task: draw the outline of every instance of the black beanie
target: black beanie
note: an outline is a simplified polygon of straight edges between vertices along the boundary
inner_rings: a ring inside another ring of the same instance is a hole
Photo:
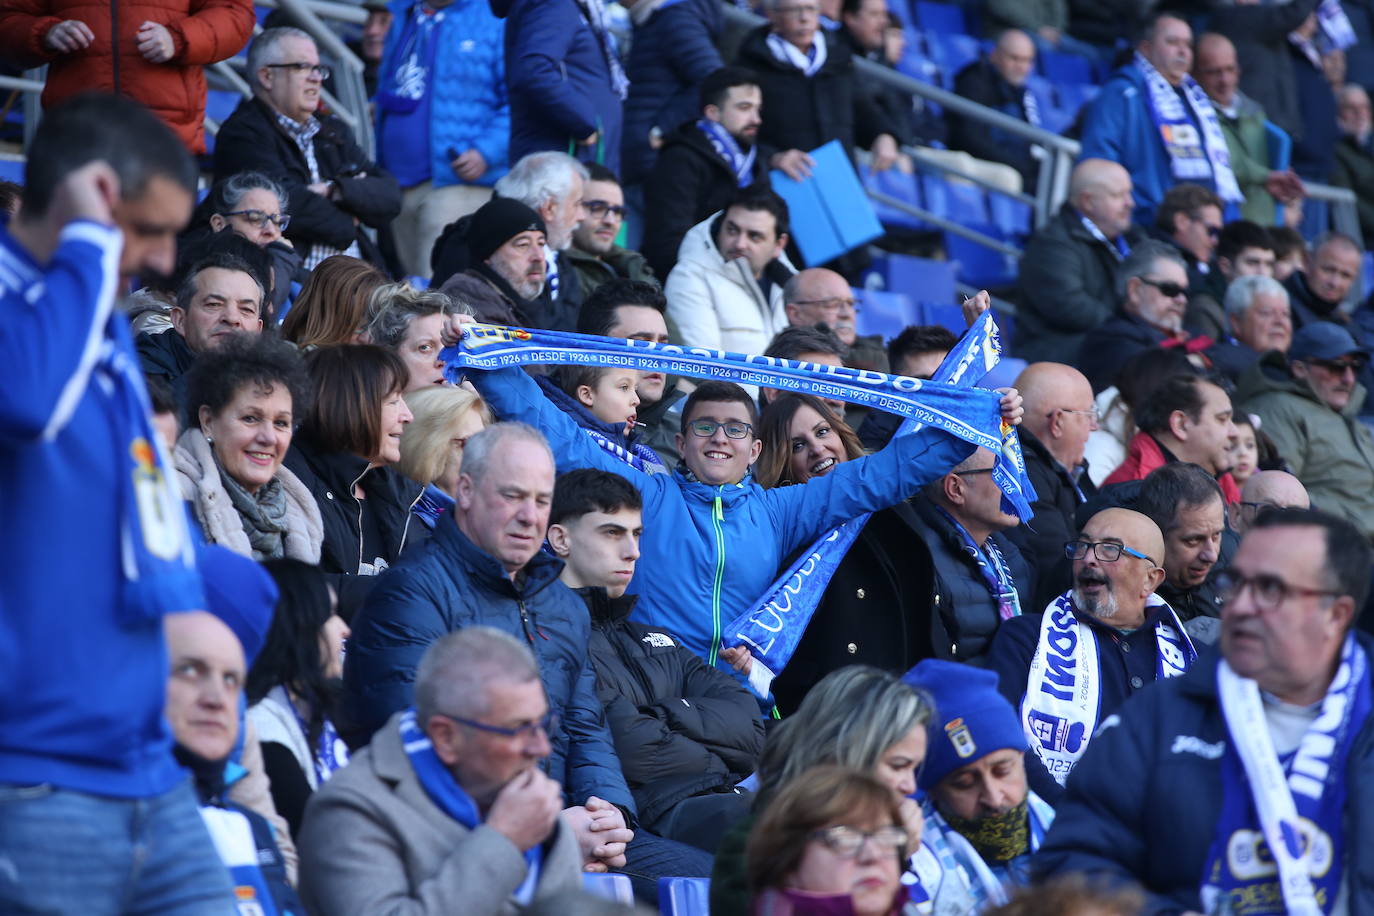
[[[517,200],[497,197],[490,200],[473,214],[467,230],[468,245],[473,263],[486,261],[494,251],[521,232],[533,230],[546,234],[546,227],[541,217],[533,210]]]

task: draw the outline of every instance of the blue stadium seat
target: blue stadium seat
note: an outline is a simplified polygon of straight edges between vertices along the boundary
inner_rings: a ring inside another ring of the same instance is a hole
[[[22,184],[24,179],[25,161],[23,160],[7,158],[0,158],[0,180],[7,180]]]
[[[1076,54],[1050,50],[1045,50],[1039,56],[1040,72],[1053,83],[1093,83],[1094,79],[1092,63],[1086,58]]]
[[[993,369],[978,383],[978,387],[990,389],[1004,387],[1011,387],[1019,375],[1028,365],[1026,360],[1004,355]],[[1009,349],[1005,333],[1002,337],[1003,354]],[[1000,329],[1003,321],[999,315],[998,323]]]
[[[933,213],[961,224],[973,222],[986,223],[990,221],[986,194],[981,187],[958,179],[948,179],[938,174],[928,173],[921,176],[927,208]]]
[[[659,905],[661,916],[709,916],[709,878],[664,877],[658,879]]]
[[[945,34],[968,35],[970,31],[962,7],[953,4],[933,2],[929,0],[916,0],[912,7],[921,28],[926,30]]]
[[[982,52],[981,45],[977,39],[967,35],[957,34],[945,34],[927,31],[927,39],[931,54],[939,64],[945,88],[952,90],[955,77],[966,66],[979,58]]]
[[[993,250],[973,241],[951,233],[946,233],[945,240],[946,253],[955,267],[959,279],[966,284],[977,287],[1004,287],[1015,283],[1018,275],[1018,265],[1016,259]],[[1001,235],[996,226],[986,222],[982,223],[961,221],[966,227],[999,239]]]
[[[856,332],[862,335],[878,335],[885,339],[890,339],[908,325],[916,322],[917,312],[908,296],[902,293],[865,289],[854,289],[853,293],[859,306],[856,318]]]
[[[634,904],[633,889],[629,875],[610,873],[601,874],[583,873],[582,878],[583,887],[586,892],[594,896],[615,901],[626,904]]]
[[[995,192],[989,192],[986,196],[992,223],[997,227],[1002,236],[1009,239],[1023,239],[1029,235],[1032,229],[1033,215],[1032,207],[1024,202]]]
[[[1089,83],[1062,83],[1055,86],[1055,90],[1058,97],[1058,106],[1063,110],[1070,113],[1072,117],[1076,117],[1079,111],[1087,104],[1097,97],[1101,89],[1100,85]]]
[[[865,188],[882,193],[914,206],[921,206],[922,201],[916,176],[894,168],[875,173],[865,165],[860,165],[858,171],[861,182]],[[874,200],[873,204],[877,217],[884,226],[910,230],[919,230],[928,228],[926,224],[915,216]]]
[[[1288,169],[1291,163],[1292,140],[1288,133],[1271,121],[1265,122],[1267,152],[1271,169],[1281,171]],[[1274,221],[1276,225],[1284,225],[1283,205],[1276,203],[1276,215]]]
[[[875,271],[881,279],[878,283],[865,282],[866,287],[877,285],[879,289],[908,295],[914,300],[919,292],[919,299],[933,301],[954,301],[955,291],[955,276],[953,267],[949,262],[904,255],[893,254],[881,259],[875,259]]]
[[[957,336],[962,334],[966,328],[961,306],[952,300],[947,301],[923,301],[919,303],[916,323],[923,325],[937,325],[947,328]]]

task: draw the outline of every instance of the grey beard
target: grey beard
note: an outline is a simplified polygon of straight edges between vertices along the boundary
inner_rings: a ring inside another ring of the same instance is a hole
[[[1105,587],[1105,594],[1101,599],[1090,598],[1080,591],[1078,587],[1073,588],[1072,596],[1074,605],[1101,620],[1110,620],[1116,615],[1119,609],[1117,600],[1108,583]]]

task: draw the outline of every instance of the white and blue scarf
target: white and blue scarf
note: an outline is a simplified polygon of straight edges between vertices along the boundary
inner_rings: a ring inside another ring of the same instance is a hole
[[[1169,158],[1173,177],[1179,181],[1198,182],[1212,181],[1217,193],[1224,201],[1239,203],[1245,201],[1231,167],[1229,150],[1214,108],[1203,90],[1191,76],[1185,74],[1180,87],[1187,99],[1187,107],[1176,91],[1143,55],[1137,52],[1133,61],[1145,78],[1148,111],[1157,129]],[[1189,116],[1188,107],[1197,119],[1197,127]]]
[[[752,146],[746,151],[742,150],[735,137],[719,123],[702,117],[695,123],[697,127],[734,174],[739,188],[744,188],[752,182],[752,174],[757,155],[757,148]]]
[[[1332,48],[1344,50],[1356,44],[1358,39],[1352,25],[1339,0],[1322,0],[1316,11],[1320,28]]]
[[[934,507],[952,527],[960,542],[960,547],[976,564],[990,594],[998,606],[999,620],[1005,620],[1022,615],[1018,591],[1007,567],[1005,559],[991,536],[981,546],[976,543],[965,527],[940,505]]]
[[[772,54],[779,62],[791,65],[801,71],[808,77],[814,76],[825,64],[828,56],[827,40],[823,31],[818,30],[814,37],[811,49],[805,52],[771,31],[766,38],[766,44]]]
[[[400,739],[421,785],[433,803],[459,823],[473,831],[482,823],[483,819],[476,802],[466,793],[434,751],[430,739],[418,725],[414,708],[409,708],[399,720]],[[538,882],[543,860],[543,844],[537,844],[522,853],[527,865],[527,875],[512,895],[517,903],[528,904],[532,899]]]
[[[1330,913],[1338,895],[1345,870],[1345,838],[1342,821],[1347,798],[1346,771],[1351,744],[1371,712],[1371,693],[1367,655],[1351,635],[1347,635],[1338,669],[1316,717],[1295,751],[1281,759],[1274,748],[1257,683],[1237,675],[1223,659],[1218,665],[1218,693],[1230,740],[1222,758],[1223,790],[1222,810],[1203,876],[1202,901],[1208,913],[1237,898],[1272,901],[1271,905],[1246,906],[1244,912],[1258,916],[1286,913],[1307,916]]]
[[[376,95],[376,103],[382,110],[403,114],[414,111],[426,95],[431,77],[435,50],[433,46],[437,29],[445,17],[445,9],[427,13],[421,0],[408,11],[398,40],[392,72],[384,74]]]
[[[622,102],[628,95],[629,82],[618,56],[608,23],[605,0],[577,0],[577,4],[598,42],[609,72],[612,90]]]
[[[1071,590],[1056,598],[1043,613],[1039,639],[1030,668],[1020,712],[1026,737],[1052,777],[1062,785],[1084,752],[1099,720],[1101,696],[1100,663],[1096,632],[1074,615]],[[1183,675],[1198,655],[1172,608],[1162,599],[1151,593],[1145,607],[1164,609],[1154,626],[1156,641],[1156,680]]]
[[[669,474],[669,469],[663,464],[662,460],[652,448],[636,442],[629,443],[628,447],[617,442],[599,430],[583,427],[585,431],[597,444],[603,450],[641,472],[649,474]]]

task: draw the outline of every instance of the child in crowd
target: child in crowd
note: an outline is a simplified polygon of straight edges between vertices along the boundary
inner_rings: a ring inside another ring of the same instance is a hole
[[[653,449],[636,441],[636,424],[639,399],[636,390],[640,373],[636,370],[618,367],[562,366],[555,376],[536,376],[545,396],[573,419],[604,450],[646,473],[668,473],[667,469]]]

